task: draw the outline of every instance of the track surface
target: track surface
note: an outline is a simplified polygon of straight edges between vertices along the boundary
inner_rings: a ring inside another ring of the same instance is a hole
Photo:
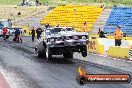
[[[98,74],[100,73],[105,74],[109,74],[116,73],[114,74],[129,73],[128,72],[122,70],[95,64],[94,63],[86,62],[81,62],[77,60],[74,60],[78,58],[76,58],[72,60],[63,60],[63,57],[61,56],[55,56],[52,61],[48,61],[44,58],[41,59],[36,57],[34,52],[33,49],[35,43],[32,43],[31,41],[31,37],[23,37],[24,43],[15,43],[11,42],[12,38],[8,39],[10,40],[5,41],[4,42],[2,38],[0,38],[0,64],[1,68],[6,74],[6,76],[10,78],[10,80],[14,83],[11,83],[14,87],[19,88],[132,88],[132,83],[128,84],[89,84],[82,86],[78,85],[75,79],[76,79],[76,73],[78,65],[83,64],[81,65],[85,65],[87,72],[90,73]],[[130,71],[129,74],[131,75],[132,75],[132,74]],[[92,54],[91,57],[92,58],[93,58]]]

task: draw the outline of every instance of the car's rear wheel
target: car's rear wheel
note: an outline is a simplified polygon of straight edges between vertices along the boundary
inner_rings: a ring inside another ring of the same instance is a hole
[[[37,50],[36,55],[38,58],[43,58],[43,56],[42,52],[38,51]]]
[[[50,48],[46,48],[46,56],[47,60],[51,60],[52,58],[52,52]]]
[[[68,59],[71,59],[73,58],[73,52],[65,52],[63,53],[64,59],[70,58]]]
[[[38,58],[42,58],[46,57],[46,53],[44,52],[38,51],[36,48],[36,55]]]

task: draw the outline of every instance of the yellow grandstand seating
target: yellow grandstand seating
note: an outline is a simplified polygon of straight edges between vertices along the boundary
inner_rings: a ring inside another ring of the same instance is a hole
[[[58,24],[61,26],[71,26],[75,27],[76,30],[81,31],[82,31],[81,29],[85,21],[86,23],[87,21],[87,27],[86,25],[87,32],[89,32],[93,26],[97,19],[101,13],[103,9],[99,7],[95,6],[77,6],[67,5],[65,6],[59,6],[52,10],[47,16],[43,17],[41,21],[40,22],[41,25],[48,24],[52,26],[56,26]],[[73,10],[76,9],[76,11]]]

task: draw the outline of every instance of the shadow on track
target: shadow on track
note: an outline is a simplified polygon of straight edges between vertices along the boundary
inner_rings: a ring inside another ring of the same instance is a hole
[[[52,56],[54,57],[50,60],[45,59],[47,58],[37,58],[35,55],[31,56],[35,59],[32,59],[36,62],[42,63],[46,63],[57,64],[73,64],[75,63],[70,60],[72,59],[64,59],[63,57],[57,56]]]

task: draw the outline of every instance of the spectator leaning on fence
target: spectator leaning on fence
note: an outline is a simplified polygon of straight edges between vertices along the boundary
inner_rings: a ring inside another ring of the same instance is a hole
[[[115,41],[115,46],[120,46],[121,45],[121,41],[123,36],[123,33],[121,29],[121,26],[117,26],[117,28],[114,33]]]
[[[106,34],[100,27],[97,35],[99,35],[100,38],[107,38],[106,35]]]

